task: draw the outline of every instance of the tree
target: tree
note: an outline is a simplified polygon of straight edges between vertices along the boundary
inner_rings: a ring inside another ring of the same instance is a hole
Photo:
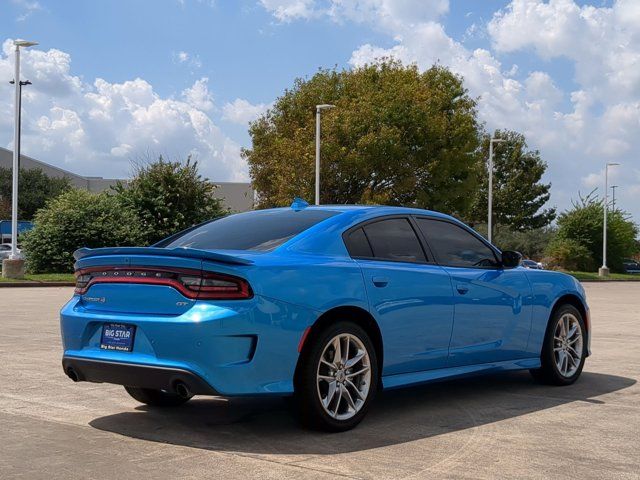
[[[216,185],[200,175],[198,171],[198,164],[189,157],[183,162],[178,161],[170,162],[166,161],[160,156],[156,162],[138,164],[133,179],[126,184],[119,182],[113,188],[122,204],[136,212],[144,233],[143,243],[152,244],[170,235],[188,227],[227,213],[223,208],[219,199],[214,196]]]
[[[494,233],[494,243],[500,248],[504,250],[514,250],[520,252],[527,258],[538,260],[542,259],[549,244],[556,237],[556,229],[552,227],[545,227],[521,231],[515,231],[505,227],[498,227]]]
[[[585,197],[580,196],[579,201],[574,203],[571,209],[560,214],[558,218],[558,241],[569,240],[583,247],[589,252],[591,262],[581,262],[581,267],[592,267],[602,264],[603,230],[603,201],[596,196],[595,190]],[[637,251],[637,242],[638,228],[629,218],[627,212],[618,209],[608,212],[607,241],[607,262],[612,271],[623,272],[623,259],[633,256]],[[550,256],[553,256],[553,252],[549,251]]]
[[[18,188],[19,192],[18,215],[20,220],[32,220],[36,212],[45,205],[47,201],[56,197],[71,188],[69,180],[65,177],[60,178],[47,176],[41,169],[37,168],[31,169],[20,169],[19,182]],[[10,204],[12,192],[12,168],[0,168],[0,204]]]
[[[243,150],[261,207],[288,205],[296,195],[313,200],[315,167],[315,104],[334,103],[337,108],[324,112],[322,119],[321,199],[323,203],[378,203],[432,208],[460,215],[468,211],[478,182],[480,161],[476,102],[469,96],[461,78],[442,66],[435,66],[421,74],[415,66],[404,66],[397,61],[387,60],[351,70],[321,70],[309,79],[297,79],[292,88],[279,97],[272,108],[250,125],[252,148]]]
[[[521,231],[546,227],[556,218],[556,208],[542,209],[550,197],[550,184],[541,183],[541,179],[546,169],[546,163],[541,159],[539,151],[528,150],[524,135],[513,131],[496,131],[495,138],[505,139],[505,143],[494,143],[493,210],[495,223],[516,231]],[[486,222],[488,203],[488,176],[483,172],[479,190],[475,198],[471,219],[476,222]],[[490,135],[485,135],[482,144],[482,158],[486,161],[489,155]]]
[[[123,207],[116,197],[105,193],[93,194],[85,190],[71,189],[52,200],[34,216],[34,229],[24,235],[22,243],[29,271],[33,273],[50,272],[73,272],[73,252],[82,247],[95,248],[109,246],[118,246],[139,245],[143,237],[137,216],[133,210]]]

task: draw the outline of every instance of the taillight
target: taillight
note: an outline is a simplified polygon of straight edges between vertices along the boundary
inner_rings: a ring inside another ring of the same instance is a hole
[[[122,267],[94,267],[76,271],[76,282],[75,293],[84,294],[95,283],[114,283],[164,285],[174,287],[185,296],[192,299],[247,299],[253,296],[252,290],[246,280],[231,275],[186,269],[178,269],[143,267],[126,268]]]

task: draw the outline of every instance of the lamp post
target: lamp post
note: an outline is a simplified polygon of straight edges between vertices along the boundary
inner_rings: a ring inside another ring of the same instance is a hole
[[[609,275],[609,269],[607,266],[607,223],[608,201],[608,170],[610,166],[615,166],[620,165],[619,163],[611,162],[606,164],[605,169],[605,189],[604,206],[603,239],[603,263],[598,272],[600,277],[604,277]]]
[[[20,118],[21,96],[21,88],[23,84],[20,80],[20,47],[26,48],[32,46],[37,45],[37,42],[21,40],[14,41],[15,51],[15,71],[14,75],[15,95],[15,104],[14,144],[13,153],[12,178],[12,196],[11,253],[9,259],[3,260],[3,276],[9,278],[21,278],[24,274],[24,262],[20,257],[17,250],[18,220],[18,187],[20,136]]]
[[[494,143],[503,143],[507,140],[496,138],[490,138],[489,150],[488,173],[489,174],[488,191],[488,239],[491,244],[492,240],[492,219],[493,213],[492,209],[493,195],[493,147]]]
[[[326,109],[330,109],[335,107],[335,105],[327,104],[316,105],[316,151],[315,186],[315,205],[320,205],[320,148],[321,126],[321,114],[322,110]]]

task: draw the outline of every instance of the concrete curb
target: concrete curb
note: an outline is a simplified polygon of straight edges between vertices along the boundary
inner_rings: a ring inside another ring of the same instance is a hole
[[[6,281],[8,282],[0,282],[0,288],[31,287],[50,287],[71,286],[75,286],[74,282],[59,281],[59,282],[52,281],[52,282],[25,281],[18,281],[12,282]]]

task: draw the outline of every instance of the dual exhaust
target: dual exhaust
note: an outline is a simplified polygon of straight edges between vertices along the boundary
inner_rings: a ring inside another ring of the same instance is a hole
[[[177,381],[173,383],[173,392],[183,399],[189,399],[194,395],[188,385],[182,381]],[[79,382],[85,379],[72,367],[68,367],[65,371],[66,375],[74,382]]]

